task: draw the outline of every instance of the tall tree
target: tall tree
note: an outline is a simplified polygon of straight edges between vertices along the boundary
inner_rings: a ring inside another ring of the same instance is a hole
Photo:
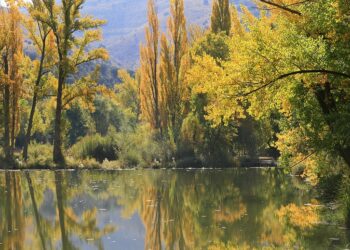
[[[228,35],[230,34],[231,26],[231,20],[230,5],[229,0],[214,0],[213,3],[212,7],[211,24],[211,28],[212,32],[216,33],[225,32],[227,36]]]
[[[142,115],[145,120],[149,122],[154,129],[159,130],[162,134],[161,117],[161,90],[159,80],[158,66],[159,52],[159,21],[157,15],[156,8],[154,0],[149,0],[148,5],[148,26],[145,30],[146,36],[146,44],[141,46],[141,80],[140,91],[141,101]]]
[[[33,79],[33,88],[32,103],[28,121],[23,150],[23,159],[26,161],[28,157],[28,147],[30,143],[31,135],[36,108],[39,96],[39,91],[43,85],[42,80],[43,76],[49,71],[48,67],[52,62],[53,58],[47,55],[49,50],[50,54],[50,43],[52,46],[52,42],[50,42],[50,32],[52,35],[51,29],[47,23],[42,22],[38,21],[36,17],[37,13],[47,14],[44,6],[44,2],[40,0],[34,0],[26,4],[26,6],[29,14],[26,19],[25,24],[26,30],[28,31],[29,37],[33,42],[34,46],[36,50],[37,58],[34,62],[33,74],[36,76]]]
[[[223,65],[223,69],[215,68],[214,61],[205,56],[197,60],[197,70],[190,75],[196,73],[201,77],[195,81],[202,83],[199,90],[205,90],[213,98],[207,109],[208,113],[207,118],[216,123],[224,117],[224,121],[240,118],[239,115],[245,115],[242,108],[248,107],[248,113],[258,120],[268,120],[277,113],[279,118],[279,131],[276,144],[285,163],[294,166],[302,162],[304,166],[315,166],[317,162],[323,162],[325,155],[333,155],[337,153],[350,167],[349,102],[349,92],[348,85],[350,77],[349,57],[350,53],[349,40],[349,10],[343,5],[344,1],[332,0],[317,2],[308,1],[293,5],[293,11],[282,8],[273,8],[268,14],[261,12],[258,19],[245,8],[242,8],[243,15],[241,20],[243,25],[242,34],[234,33],[231,39],[232,53],[229,61]],[[262,9],[269,7],[263,4]]]
[[[136,77],[132,77],[128,71],[124,70],[118,70],[118,76],[121,80],[121,84],[116,84],[114,88],[116,93],[116,100],[123,110],[124,110],[131,116],[134,122],[135,126],[139,120],[141,110],[140,103],[140,70],[136,71],[135,76]]]
[[[169,133],[175,143],[177,142],[181,127],[183,116],[182,118],[183,108],[181,103],[184,90],[184,77],[188,62],[186,55],[187,53],[188,43],[186,27],[186,20],[184,12],[184,4],[183,0],[171,0],[171,15],[168,21],[168,39],[164,33],[161,38],[161,51],[160,74],[163,95],[164,109],[165,109],[164,114],[165,123],[169,129]]]
[[[8,38],[6,34],[10,34],[9,31],[9,15],[4,9],[0,9],[1,13],[1,28],[0,32],[1,44],[0,43],[2,67],[1,70],[1,80],[3,99],[3,117],[4,135],[3,139],[5,156],[9,161],[12,157],[10,146],[9,117],[10,108],[9,103],[10,96],[9,83],[9,58]]]
[[[53,159],[56,164],[63,165],[65,161],[62,151],[62,137],[61,133],[62,125],[62,114],[64,107],[64,91],[66,87],[67,77],[71,74],[76,73],[78,66],[91,61],[99,59],[107,59],[108,55],[105,49],[98,48],[88,51],[88,46],[92,43],[101,39],[101,31],[98,29],[105,21],[93,19],[91,16],[81,16],[81,9],[85,1],[83,0],[63,0],[60,5],[53,0],[43,0],[46,9],[49,14],[38,13],[37,19],[44,23],[48,24],[54,33],[58,57],[58,82],[56,100],[55,122],[54,129],[54,142]]]
[[[8,161],[11,161],[13,157],[13,149],[15,141],[15,138],[19,113],[18,110],[18,103],[21,87],[21,80],[20,65],[23,55],[22,51],[23,45],[22,33],[20,25],[21,19],[21,15],[16,4],[8,1],[8,9],[1,9],[1,13],[2,28],[0,32],[0,50],[2,58],[1,73],[3,96],[3,106],[4,138],[4,146],[5,156]]]

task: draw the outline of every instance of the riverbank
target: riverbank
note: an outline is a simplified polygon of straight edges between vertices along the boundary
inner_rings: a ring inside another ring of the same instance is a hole
[[[133,168],[140,169],[160,169],[165,168],[186,169],[190,168],[197,169],[207,169],[220,168],[224,169],[233,168],[277,168],[278,166],[277,161],[270,157],[261,157],[254,159],[237,160],[229,166],[205,166],[198,158],[183,158],[166,162],[162,162],[155,160],[153,164],[151,164],[147,167],[140,165],[129,166],[131,165],[125,165],[119,160],[110,161],[106,159],[102,162],[100,162],[94,159],[75,159],[69,156],[70,157],[66,157],[66,161],[65,166],[54,164],[52,160],[49,158],[38,160],[29,160],[26,162],[22,161],[18,156],[12,163],[7,162],[4,157],[0,157],[0,170],[65,170],[69,169],[78,170],[82,170],[86,169],[97,170],[103,169],[108,170],[133,169]]]

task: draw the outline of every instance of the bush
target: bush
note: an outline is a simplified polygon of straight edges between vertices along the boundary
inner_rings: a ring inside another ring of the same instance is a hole
[[[149,132],[153,130],[147,125],[138,125],[135,130],[130,131],[116,132],[113,128],[109,130],[108,134],[104,137],[98,134],[84,137],[72,147],[70,151],[73,158],[72,162],[81,162],[76,159],[95,159],[100,163],[103,168],[112,168],[145,167],[153,167],[158,166],[170,159],[173,152],[168,142],[157,139],[154,133]]]
[[[82,159],[94,158],[101,163],[106,159],[110,161],[117,160],[118,158],[118,146],[115,139],[112,135],[108,135],[104,137],[98,134],[91,135],[83,138],[77,143],[72,147],[72,154],[76,157]]]
[[[27,165],[30,167],[38,167],[40,168],[45,167],[45,168],[53,166],[53,162],[52,158],[53,152],[53,146],[49,144],[43,144],[33,143],[29,145],[28,150],[28,160]]]
[[[165,162],[167,158],[170,158],[171,151],[168,143],[163,141],[155,139],[155,134],[150,133],[151,129],[148,125],[140,125],[133,132],[123,133],[117,134],[117,138],[119,145],[120,149],[119,154],[119,159],[123,167],[153,167]]]
[[[332,175],[324,176],[320,177],[317,187],[319,191],[321,194],[321,199],[325,202],[332,202],[336,200],[337,199],[342,186],[343,179],[342,174],[334,174],[336,175]]]

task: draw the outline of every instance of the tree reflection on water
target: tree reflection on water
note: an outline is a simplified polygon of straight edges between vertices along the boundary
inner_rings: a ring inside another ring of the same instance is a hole
[[[349,243],[348,233],[338,225],[333,225],[334,212],[319,204],[314,198],[317,194],[307,186],[295,187],[291,178],[276,169],[258,169],[236,170],[149,170],[109,172],[105,171],[60,171],[0,172],[0,249],[112,249],[116,246],[120,249],[160,249],[247,249],[296,248],[317,249],[335,246],[344,247]]]

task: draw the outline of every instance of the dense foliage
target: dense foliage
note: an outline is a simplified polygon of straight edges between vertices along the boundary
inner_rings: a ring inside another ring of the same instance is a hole
[[[107,64],[94,60],[107,58],[107,52],[101,47],[89,50],[89,44],[102,38],[98,28],[103,22],[80,14],[84,1],[71,0],[60,3],[50,0],[37,0],[23,5],[28,11],[23,14],[18,10],[21,6],[15,1],[7,1],[7,8],[1,8],[2,27],[0,34],[1,63],[3,152],[8,162],[14,162],[16,149],[23,148],[23,159],[27,160],[31,140],[37,143],[54,143],[54,163],[64,163],[64,156],[60,146],[67,150],[86,136],[107,136],[111,134],[133,134],[149,124],[154,131],[149,133],[156,144],[166,143],[170,153],[162,158],[171,162],[186,159],[191,164],[198,162],[205,165],[231,165],[235,160],[262,155],[281,156],[280,161],[283,165],[305,166],[304,174],[319,176],[329,172],[337,172],[344,164],[349,165],[349,50],[349,9],[344,1],[336,0],[296,3],[290,0],[279,3],[262,1],[257,4],[261,10],[258,16],[254,15],[243,6],[238,10],[225,0],[214,0],[210,30],[192,26],[188,32],[182,0],[171,1],[167,32],[162,34],[154,1],[149,0],[146,42],[141,47],[140,69],[133,74],[121,69],[117,74],[121,82],[112,87]],[[25,40],[33,53],[28,57],[23,53]],[[329,160],[338,167],[330,169],[326,165]]]
[[[140,69],[133,73],[123,70],[117,72],[121,82],[112,87],[110,76],[117,69],[107,70],[108,53],[104,48],[94,46],[95,42],[102,39],[100,27],[105,22],[80,13],[85,0],[34,0],[26,3],[8,0],[6,8],[0,8],[0,30],[1,142],[3,159],[10,166],[99,166],[112,167],[207,166],[224,167],[261,156],[279,157],[279,163],[295,174],[300,174],[314,185],[327,189],[327,182],[339,178],[332,196],[349,202],[350,126],[350,5],[348,0],[297,1],[293,0],[257,1],[259,12],[256,16],[243,6],[238,9],[230,5],[228,0],[214,0],[210,28],[187,27],[184,0],[171,0],[166,33],[161,33],[155,0],[148,0],[148,24],[145,31],[145,43],[141,45]],[[29,43],[32,53],[28,56],[23,52]]]

